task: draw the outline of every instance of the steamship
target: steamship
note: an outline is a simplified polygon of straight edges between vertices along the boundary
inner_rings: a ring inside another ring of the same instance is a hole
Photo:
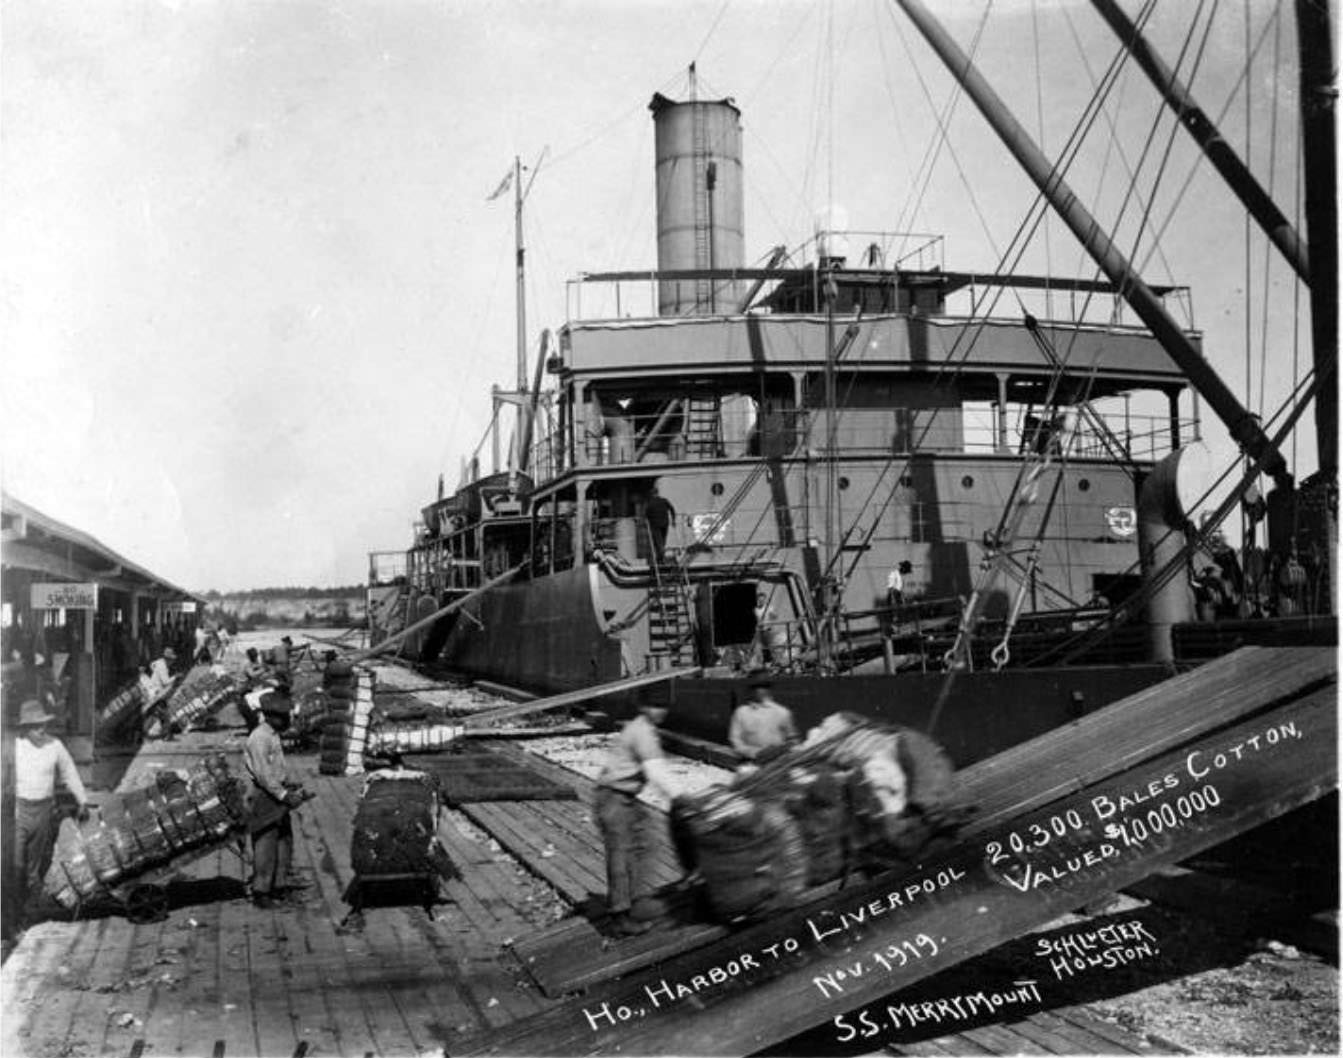
[[[374,643],[399,633],[398,650],[472,677],[544,695],[665,671],[672,730],[720,742],[750,673],[764,669],[803,725],[841,708],[934,731],[960,764],[984,757],[1168,677],[1178,668],[1239,644],[1329,638],[1336,495],[1331,474],[1298,486],[1274,461],[1271,443],[1210,374],[1193,326],[1175,322],[1184,289],[1144,286],[1120,261],[1101,279],[949,271],[938,237],[850,230],[832,213],[800,251],[775,248],[762,266],[746,265],[741,114],[732,99],[696,99],[693,78],[686,101],[654,95],[657,270],[584,274],[571,285],[570,315],[553,342],[544,334],[530,387],[520,358],[517,393],[496,395],[495,466],[486,474],[473,459],[459,488],[426,504],[409,550],[371,554],[368,607]],[[1244,492],[1239,503],[1264,540],[1239,556],[1190,525],[1202,406],[1212,408],[1276,483],[1264,500]],[[499,400],[519,405],[517,440],[499,465]],[[1051,312],[994,312],[1049,290]],[[648,507],[657,494],[673,508],[665,541]],[[607,702],[609,712],[632,708],[628,697]]]

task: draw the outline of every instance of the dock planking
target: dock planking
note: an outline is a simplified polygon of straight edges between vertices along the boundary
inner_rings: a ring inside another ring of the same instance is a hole
[[[342,895],[350,879],[349,832],[361,779],[315,775],[312,759],[291,755],[291,764],[319,795],[296,818],[296,864],[311,873],[317,884],[299,907],[265,915],[236,897],[173,910],[168,923],[132,926],[119,917],[74,923],[47,923],[31,932],[2,971],[8,995],[40,997],[43,1013],[65,1010],[96,1031],[77,1039],[66,1020],[63,1035],[53,1037],[55,1015],[41,1017],[30,1003],[17,1026],[6,1025],[3,1053],[35,1053],[85,1041],[97,1053],[195,1054],[298,1053],[350,1055],[439,1051],[483,1031],[497,1031],[556,1006],[531,988],[500,950],[510,939],[523,948],[538,932],[518,910],[528,891],[515,865],[466,830],[469,814],[444,813],[438,832],[464,876],[446,887],[451,899],[430,921],[418,907],[379,908],[368,913],[374,925],[350,936],[335,931],[346,910]],[[591,783],[564,772],[580,791],[579,802],[497,802],[485,813],[510,840],[495,839],[530,868],[552,859],[582,859],[589,876],[582,894],[603,892],[601,840],[590,814]],[[1152,1053],[1111,1027],[1087,1027],[1073,1014],[1057,1010],[951,1037],[892,1045],[894,1053],[1057,1053],[1066,1042],[1072,1053]],[[176,949],[193,964],[193,980],[151,985],[124,1008],[144,1023],[116,1027],[109,1009],[118,997],[85,992],[65,998],[56,968],[89,951],[90,981],[120,973],[124,981],[152,947],[162,953]],[[203,737],[191,745],[147,746],[126,776],[143,780],[162,767],[183,767],[215,745]],[[239,871],[223,852],[193,865],[191,872],[204,878]],[[616,959],[647,957],[662,940],[640,937],[621,947]],[[574,919],[572,940],[603,940],[586,920]],[[17,987],[20,966],[37,973],[30,990]],[[198,919],[197,933],[179,936],[186,914]],[[214,739],[237,752],[237,737],[217,732]],[[675,870],[674,853],[667,844],[665,866]],[[578,877],[567,883],[578,894]]]
[[[370,908],[362,931],[337,932],[348,910],[342,896],[353,875],[349,860],[350,828],[363,780],[357,776],[320,776],[311,756],[290,753],[290,770],[318,795],[295,815],[295,867],[314,883],[295,906],[269,911],[257,910],[242,895],[246,863],[221,847],[181,868],[188,905],[173,908],[165,922],[134,925],[119,914],[93,919],[45,922],[29,930],[0,971],[8,1000],[0,1052],[15,1053],[261,1054],[345,1055],[439,1053],[454,1039],[537,1013],[550,1002],[528,983],[504,943],[534,930],[519,910],[535,885],[511,861],[462,831],[466,819],[443,812],[439,830],[465,877],[446,886],[449,898],[429,918],[418,904]],[[170,743],[146,743],[127,769],[119,788],[139,787],[165,768],[187,768],[206,753],[224,751],[236,767],[242,742],[237,731],[190,733]]]

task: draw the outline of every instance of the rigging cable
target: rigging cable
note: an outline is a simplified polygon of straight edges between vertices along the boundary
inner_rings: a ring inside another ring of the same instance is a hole
[[[1165,221],[1158,230],[1153,248],[1144,258],[1140,265],[1140,272],[1144,270],[1153,255],[1157,252],[1156,248],[1168,228],[1180,211],[1185,196],[1205,160],[1204,155],[1200,152],[1194,156],[1185,179],[1167,212]],[[1231,87],[1221,109],[1212,123],[1216,126],[1220,127],[1234,102],[1236,94],[1249,75],[1249,67],[1243,65],[1236,81]],[[1252,61],[1267,38],[1269,26],[1267,22],[1260,33],[1250,57]],[[1269,20],[1276,22],[1278,15],[1276,8]]]
[[[1271,240],[1265,238],[1262,271],[1262,289],[1260,355],[1260,397],[1257,414],[1262,418],[1266,397],[1266,368],[1268,356],[1269,277],[1274,254]],[[1278,139],[1277,122],[1280,78],[1273,78],[1273,85],[1269,140],[1268,184],[1265,192],[1272,199],[1275,183]],[[1273,68],[1277,70],[1281,52],[1281,20],[1277,20],[1274,41],[1274,57]]]
[[[1060,665],[1076,661],[1118,625],[1126,622],[1137,613],[1150,597],[1177,575],[1194,553],[1206,545],[1211,535],[1239,501],[1245,490],[1262,472],[1262,456],[1244,471],[1236,487],[1231,490],[1204,525],[1193,528],[1191,537],[1176,556],[1118,608],[1069,640],[1059,644],[1032,660],[1031,665],[1044,665],[1074,644],[1072,651],[1063,655]],[[1281,445],[1337,367],[1336,354],[1320,369],[1312,369],[1303,381],[1284,401],[1266,425],[1270,426],[1291,409],[1272,440],[1274,447]],[[1237,468],[1237,462],[1233,460],[1192,506],[1196,508],[1206,502]],[[1180,531],[1172,526],[1162,539],[1168,539],[1170,534]],[[1128,569],[1129,575],[1135,571],[1136,564]]]
[[[1060,161],[1055,167],[1061,173],[1066,172],[1080,150],[1081,143],[1094,121],[1101,108],[1101,102],[1108,93],[1128,57],[1128,50],[1121,47],[1116,50],[1100,86],[1095,89],[1084,115],[1069,138]],[[1038,226],[1047,206],[1042,192],[1037,192],[1036,197],[1009,245],[1009,251],[1004,255],[998,271],[1012,272],[1024,253],[1026,244]],[[881,520],[895,495],[895,491],[891,489],[866,533],[859,554],[864,550],[880,524]],[[861,510],[867,509],[895,461],[893,457],[887,463],[878,477]],[[986,325],[986,319],[981,317],[979,325],[964,354],[953,370],[957,375]],[[907,468],[912,451],[916,451],[932,427],[939,410],[935,409],[903,464]],[[939,378],[946,364],[954,360],[968,328],[957,340],[943,361],[943,368],[939,368]],[[1156,0],[1148,0],[1136,23],[1141,26],[1150,18]],[[1020,245],[1013,260],[1009,263],[1010,249],[1017,245],[1019,240]],[[856,566],[856,558],[840,582],[846,580]],[[1079,333],[1075,331],[1069,347],[1069,353]],[[993,298],[995,306],[1003,291],[999,288],[998,294]],[[911,64],[917,72],[917,66],[911,54]],[[984,24],[982,20],[978,30],[982,31]],[[1020,305],[1020,296],[1016,295]],[[1035,221],[1029,220],[1034,215]]]

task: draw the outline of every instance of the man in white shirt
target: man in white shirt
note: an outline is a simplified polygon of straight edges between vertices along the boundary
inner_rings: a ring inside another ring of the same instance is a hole
[[[57,776],[76,799],[80,822],[88,818],[88,797],[73,760],[65,746],[47,731],[47,725],[54,719],[36,699],[22,702],[18,723],[20,732],[15,745],[15,786],[16,798],[15,839],[20,909],[42,890],[44,877],[50,865],[56,835],[55,788]]]
[[[150,667],[150,678],[154,696],[153,701],[157,700],[171,687],[173,678],[170,672],[170,663],[176,660],[176,651],[169,647],[164,649],[162,655],[153,661]]]

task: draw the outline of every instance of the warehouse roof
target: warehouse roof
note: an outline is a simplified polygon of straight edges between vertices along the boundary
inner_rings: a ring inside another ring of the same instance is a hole
[[[202,600],[199,595],[182,588],[127,559],[86,532],[69,526],[0,490],[0,564],[6,569],[31,570],[60,580],[94,582],[113,590],[130,591],[168,601]]]

